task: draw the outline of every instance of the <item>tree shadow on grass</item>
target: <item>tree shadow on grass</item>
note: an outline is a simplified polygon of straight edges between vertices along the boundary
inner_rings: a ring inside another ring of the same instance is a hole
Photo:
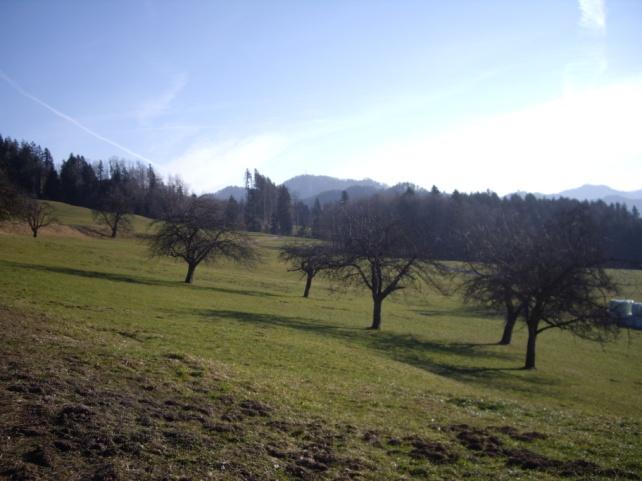
[[[0,260],[0,265],[4,265],[21,269],[61,274],[117,282],[129,283],[150,286],[162,287],[185,288],[195,290],[202,290],[227,294],[266,297],[280,297],[279,295],[266,292],[244,289],[234,289],[211,286],[204,286],[189,284],[179,281],[169,281],[145,277],[90,270],[85,270],[73,268],[58,266],[41,265],[11,261]]]
[[[506,361],[519,362],[512,353],[481,350],[477,349],[481,345],[468,343],[445,343],[421,339],[409,334],[403,334],[326,324],[310,318],[298,318],[240,311],[204,309],[195,312],[206,319],[229,319],[260,326],[272,326],[299,330],[348,342],[376,352],[392,359],[448,378],[467,383],[484,384],[500,389],[539,393],[544,385],[551,386],[557,384],[552,380],[545,380],[538,376],[516,378],[511,372],[524,370],[517,366],[501,367],[495,366],[485,367],[469,366],[473,360],[488,361]]]
[[[497,346],[502,345],[498,342],[481,342],[477,343],[463,342],[452,342],[454,343],[449,343],[450,345],[455,346],[460,346],[465,347],[471,349],[476,348],[480,348],[486,346]]]
[[[424,309],[414,310],[414,312],[422,316],[428,317],[441,316],[445,316],[463,318],[490,318],[495,319],[499,315],[496,313],[486,309],[480,309],[472,307],[463,306],[457,308],[437,310],[439,309]]]
[[[73,225],[73,227],[81,233],[90,237],[101,238],[107,238],[112,236],[106,232],[96,228],[86,225]]]

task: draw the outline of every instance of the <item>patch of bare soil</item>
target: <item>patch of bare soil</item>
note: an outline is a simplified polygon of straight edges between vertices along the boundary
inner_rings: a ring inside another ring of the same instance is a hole
[[[32,318],[0,308],[0,329],[5,335],[0,350],[0,480],[93,480],[97,481],[231,479],[237,480],[300,479],[359,479],[363,473],[375,468],[369,462],[342,454],[339,446],[358,436],[353,426],[328,426],[321,420],[301,421],[282,418],[268,403],[239,394],[224,393],[213,374],[178,385],[167,380],[177,363],[190,363],[181,355],[159,356],[151,367],[135,359],[127,359],[93,349],[91,345],[65,340],[65,347],[56,343],[65,337],[49,331],[46,319]]]
[[[420,439],[416,439],[412,441],[413,448],[409,455],[414,458],[426,459],[435,464],[448,464],[456,462],[459,458],[459,454],[444,444],[437,442]]]
[[[505,457],[507,467],[517,467],[527,470],[537,470],[563,477],[601,477],[625,479],[641,479],[637,474],[618,469],[604,468],[595,463],[584,460],[560,460],[548,457],[522,447],[517,448],[507,447],[504,442],[498,434],[503,434],[514,440],[525,442],[546,439],[546,435],[538,432],[521,432],[510,426],[492,426],[485,428],[472,427],[466,424],[457,424],[444,427],[445,431],[453,433],[458,441],[467,449],[482,455],[492,457]]]
[[[459,460],[460,456],[457,450],[450,445],[433,440],[426,439],[416,435],[411,435],[401,438],[391,437],[384,433],[372,430],[368,430],[363,433],[361,439],[372,446],[387,450],[388,454],[393,455],[408,455],[413,461],[426,461],[432,464],[451,464],[455,463]]]

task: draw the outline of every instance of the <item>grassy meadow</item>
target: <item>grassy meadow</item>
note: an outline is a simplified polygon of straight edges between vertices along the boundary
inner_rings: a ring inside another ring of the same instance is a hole
[[[521,371],[526,341],[525,330],[519,326],[511,346],[494,345],[501,335],[502,320],[463,305],[458,295],[444,296],[429,290],[401,292],[384,301],[382,332],[368,331],[372,306],[367,291],[349,290],[315,278],[309,299],[302,298],[303,281],[277,260],[278,248],[286,239],[273,236],[255,235],[264,260],[252,270],[225,263],[198,266],[193,286],[182,283],[187,265],[167,259],[149,259],[141,235],[150,227],[147,219],[135,218],[135,232],[117,240],[102,237],[86,209],[55,203],[60,226],[45,228],[36,240],[16,227],[0,229],[0,382],[0,403],[10,407],[0,414],[0,478],[15,479],[475,479],[640,479],[642,472],[642,332],[623,332],[616,342],[600,345],[551,329],[538,338],[538,370]],[[617,271],[623,295],[642,300],[642,272]]]

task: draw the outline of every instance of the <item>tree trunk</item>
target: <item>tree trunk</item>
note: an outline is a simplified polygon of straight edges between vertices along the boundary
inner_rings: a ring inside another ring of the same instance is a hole
[[[190,284],[192,283],[195,269],[197,265],[189,263],[191,264],[188,264],[188,269],[186,277],[184,282]]]
[[[111,238],[116,238],[117,234],[118,224],[116,223],[112,226],[111,233]]]
[[[528,323],[528,336],[526,358],[524,369],[535,369],[536,349],[536,339],[538,334],[537,331],[538,323],[530,321]]]
[[[501,345],[510,345],[512,338],[513,329],[516,323],[518,317],[517,313],[513,312],[507,312],[505,318],[505,323],[502,337],[498,344]]]
[[[370,328],[371,329],[379,330],[381,325],[381,315],[382,299],[378,297],[373,297],[373,313],[372,324]]]
[[[304,292],[303,297],[306,298],[308,297],[311,286],[313,275],[310,273],[308,273],[307,276],[305,288]]]
[[[33,237],[36,238],[37,238],[37,231],[39,230],[35,229],[32,229]]]

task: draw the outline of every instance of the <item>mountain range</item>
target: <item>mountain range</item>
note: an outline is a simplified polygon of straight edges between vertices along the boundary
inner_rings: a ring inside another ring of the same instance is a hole
[[[633,191],[619,191],[604,185],[584,185],[574,189],[567,190],[552,196],[559,197],[564,197],[575,198],[581,200],[602,200],[608,204],[620,203],[625,205],[630,209],[636,207],[638,211],[642,211],[642,189]]]
[[[594,185],[586,184],[579,187],[552,194],[533,193],[537,198],[549,198],[553,199],[562,197],[575,199],[583,201],[594,201],[601,200],[608,204],[613,204],[618,203],[627,206],[630,211],[635,206],[638,211],[642,211],[642,190],[628,191],[619,191],[605,185]],[[524,192],[517,192],[517,194],[524,195]]]
[[[424,190],[420,187],[409,183],[398,184],[392,187],[386,185],[367,178],[362,180],[342,179],[328,176],[306,175],[299,175],[287,180],[283,183],[288,189],[293,197],[311,206],[318,197],[320,204],[329,203],[340,199],[343,191],[347,192],[350,199],[357,199],[367,197],[379,192],[390,190],[401,191],[411,186],[416,191]],[[546,198],[557,198],[562,197],[592,201],[601,200],[609,204],[618,203],[625,205],[630,209],[635,207],[642,212],[642,189],[633,191],[619,191],[604,185],[586,185],[553,194],[534,193],[535,197]],[[231,196],[238,200],[244,200],[246,195],[245,188],[237,186],[228,186],[212,194],[214,197],[225,200]],[[517,194],[524,194],[522,191]]]
[[[389,188],[385,185],[370,179],[355,180],[351,179],[341,179],[329,176],[305,175],[299,175],[287,180],[283,183],[288,189],[292,197],[312,206],[317,198],[321,204],[333,202],[340,199],[343,191],[348,193],[349,198],[356,199],[367,197]],[[231,196],[238,200],[244,200],[246,196],[245,188],[237,186],[228,186],[212,194],[216,198],[225,200]]]

